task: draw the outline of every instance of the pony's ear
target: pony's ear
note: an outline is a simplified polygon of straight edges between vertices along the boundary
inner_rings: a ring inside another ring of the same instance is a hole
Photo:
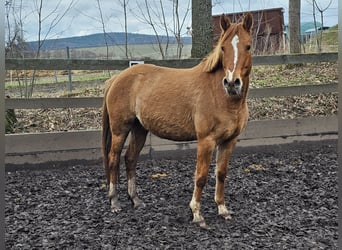
[[[251,13],[248,13],[244,15],[243,20],[243,26],[246,31],[250,32],[253,25],[253,17]]]
[[[230,27],[231,22],[229,18],[229,17],[224,14],[222,14],[220,18],[220,23],[221,31],[224,32]]]

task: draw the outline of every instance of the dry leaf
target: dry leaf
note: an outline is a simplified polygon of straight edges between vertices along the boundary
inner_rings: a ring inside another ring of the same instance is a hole
[[[165,173],[157,173],[159,174],[154,174],[150,177],[153,179],[156,179],[161,177],[165,177],[169,176]]]
[[[246,173],[250,173],[252,171],[262,171],[267,169],[263,166],[259,164],[252,164],[250,165],[244,170]]]

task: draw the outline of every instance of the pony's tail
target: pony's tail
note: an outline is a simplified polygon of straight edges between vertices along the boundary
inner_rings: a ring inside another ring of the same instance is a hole
[[[102,145],[103,161],[104,169],[106,176],[107,180],[107,184],[108,186],[110,181],[109,172],[109,153],[111,149],[111,145],[112,137],[109,120],[109,117],[106,102],[106,97],[108,92],[109,86],[106,86],[104,93],[104,96],[102,110]]]

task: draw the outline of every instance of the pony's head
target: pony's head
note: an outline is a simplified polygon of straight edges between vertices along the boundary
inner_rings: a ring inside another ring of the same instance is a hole
[[[223,14],[220,19],[221,36],[213,52],[207,57],[205,69],[208,72],[212,72],[218,69],[223,69],[225,73],[223,80],[222,78],[223,83],[226,88],[229,95],[241,95],[244,84],[248,84],[252,65],[252,55],[251,51],[252,47],[252,39],[251,30],[253,23],[253,16],[249,13],[244,15],[243,20],[239,23],[231,23],[230,19],[225,15]]]

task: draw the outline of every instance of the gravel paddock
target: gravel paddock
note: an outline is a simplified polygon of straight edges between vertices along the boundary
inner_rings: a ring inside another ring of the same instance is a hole
[[[210,229],[202,229],[191,223],[191,212],[188,206],[192,195],[195,160],[193,155],[177,160],[167,159],[141,160],[138,165],[138,190],[146,205],[143,209],[133,210],[126,194],[126,182],[124,167],[121,167],[120,198],[123,209],[119,214],[110,213],[102,166],[77,165],[70,167],[18,170],[7,168],[5,197],[6,249],[337,249],[338,226],[337,219],[338,204],[337,199],[337,149],[336,140],[326,142],[297,144],[288,146],[235,151],[232,157],[226,188],[226,199],[228,207],[233,211],[233,220],[226,221],[218,217],[214,199],[215,178],[213,161],[202,200],[202,212]]]

